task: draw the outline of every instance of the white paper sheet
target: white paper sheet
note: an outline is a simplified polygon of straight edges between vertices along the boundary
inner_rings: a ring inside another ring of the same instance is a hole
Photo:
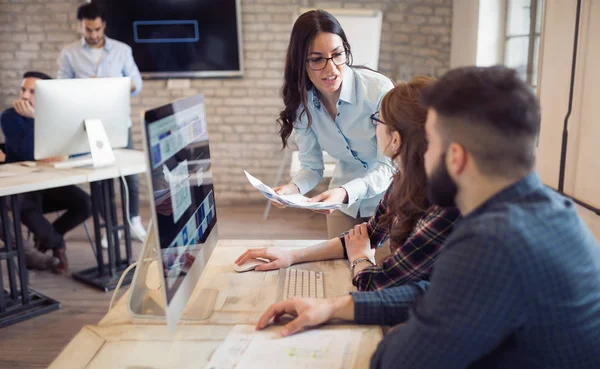
[[[275,369],[283,368],[296,369],[341,369],[349,354],[347,350],[351,339],[360,339],[360,335],[350,334],[348,329],[334,330],[323,329],[312,330],[287,337],[280,337],[280,327],[272,327],[264,331],[256,331],[254,326],[248,325],[236,325],[223,343],[215,352],[205,369]]]
[[[279,203],[288,207],[316,210],[336,210],[345,207],[345,204],[341,203],[325,202],[308,202],[308,198],[300,194],[284,195],[279,195],[270,187],[251,175],[246,171],[244,171],[250,183],[268,199]]]

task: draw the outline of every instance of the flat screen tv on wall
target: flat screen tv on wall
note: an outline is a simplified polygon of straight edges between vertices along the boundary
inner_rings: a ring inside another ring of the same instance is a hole
[[[106,31],[107,36],[123,42],[132,47],[134,58],[144,78],[189,78],[212,77],[235,77],[243,75],[243,65],[241,41],[241,21],[240,0],[93,0],[105,9],[107,26]]]

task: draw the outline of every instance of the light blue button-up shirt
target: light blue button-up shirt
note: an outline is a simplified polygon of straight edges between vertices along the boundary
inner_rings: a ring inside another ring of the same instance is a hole
[[[58,61],[58,69],[57,78],[61,79],[74,78],[109,77],[130,77],[133,83],[135,88],[130,95],[135,96],[139,94],[142,88],[142,79],[138,68],[133,58],[131,47],[121,42],[105,36],[105,42],[102,59],[99,64],[92,53],[91,48],[85,41],[83,37],[78,41],[72,43],[64,47],[59,56]]]
[[[346,67],[337,106],[337,114],[334,120],[313,90],[307,93],[308,109],[312,118],[312,123],[309,128],[306,113],[296,119],[294,126],[294,133],[299,149],[299,159],[301,163],[301,170],[293,177],[292,182],[296,184],[302,194],[312,190],[322,178],[324,167],[323,150],[338,160],[330,183],[329,188],[342,187],[348,192],[348,207],[342,211],[352,217],[370,217],[374,212],[379,201],[390,184],[395,171],[391,160],[379,153],[375,133],[376,129],[369,118],[377,110],[384,95],[394,87],[390,79],[378,73],[369,70]]]

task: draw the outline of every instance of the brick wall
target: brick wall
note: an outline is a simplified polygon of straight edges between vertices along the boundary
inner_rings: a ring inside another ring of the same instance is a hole
[[[242,22],[245,74],[244,79],[194,79],[186,89],[168,89],[166,80],[146,80],[141,95],[131,99],[136,147],[141,148],[140,115],[144,109],[155,107],[183,97],[199,93],[205,93],[217,200],[221,204],[237,201],[247,202],[258,201],[263,199],[247,182],[241,170],[246,169],[269,184],[274,181],[282,157],[275,119],[282,105],[279,93],[282,82],[284,56],[295,14],[301,7],[382,9],[383,21],[380,52],[380,71],[396,80],[406,78],[414,74],[441,74],[449,68],[452,0],[348,0],[333,2],[305,0],[242,0]],[[56,59],[62,46],[79,38],[75,10],[84,1],[76,0],[0,0],[0,108],[5,109],[17,98],[22,73],[27,70],[39,70],[56,75]]]

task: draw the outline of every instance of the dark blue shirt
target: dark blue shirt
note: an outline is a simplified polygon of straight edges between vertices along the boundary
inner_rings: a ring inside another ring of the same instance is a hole
[[[0,117],[0,125],[5,137],[6,153],[6,163],[24,161],[34,161],[34,119],[21,116],[12,108],[4,111]]]
[[[393,329],[381,342],[371,361],[371,368],[508,368],[512,369],[559,368],[600,368],[600,246],[578,215],[572,202],[544,186],[537,175],[533,173],[522,180],[500,192],[457,223],[435,265],[430,283],[424,281],[375,292],[354,293],[356,323],[394,324],[409,318],[406,324]]]

